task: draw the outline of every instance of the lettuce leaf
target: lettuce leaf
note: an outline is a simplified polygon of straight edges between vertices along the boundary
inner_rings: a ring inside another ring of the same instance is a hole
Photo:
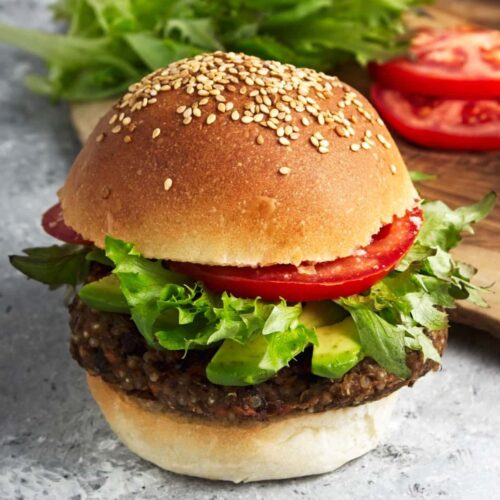
[[[132,83],[151,70],[181,58],[208,51],[223,50],[243,51],[260,57],[278,59],[284,62],[326,70],[351,59],[363,64],[370,60],[387,58],[404,49],[402,14],[410,8],[426,2],[423,0],[292,0],[192,0],[188,2],[181,0],[59,0],[54,7],[55,17],[67,23],[69,29],[65,35],[43,33],[0,24],[0,40],[41,57],[48,64],[48,75],[31,77],[28,84],[34,91],[69,100],[94,100],[118,95]]]
[[[150,346],[174,350],[186,350],[216,345],[227,339],[244,344],[256,335],[268,336],[268,348],[262,366],[273,374],[287,364],[294,357],[317,340],[313,331],[298,323],[302,308],[300,304],[288,306],[284,300],[275,304],[256,299],[241,299],[225,293],[219,296],[209,293],[200,282],[190,283],[188,278],[165,269],[160,261],[153,261],[143,258],[132,245],[108,236],[105,243],[107,256],[115,265],[113,272],[118,278],[123,292],[131,310],[132,318]]]
[[[405,360],[401,353],[401,346],[422,351],[424,359],[439,360],[439,355],[424,331],[433,331],[447,328],[447,317],[443,309],[455,307],[456,299],[468,300],[482,307],[487,305],[479,293],[485,290],[470,283],[476,271],[472,266],[457,261],[447,252],[459,243],[463,232],[472,232],[471,224],[483,219],[492,209],[496,198],[495,193],[488,193],[481,201],[473,205],[453,210],[440,201],[423,202],[424,221],[416,240],[410,251],[401,262],[396,270],[362,294],[341,299],[336,302],[348,310],[356,323],[363,347],[370,356],[391,373],[401,376],[407,371]]]
[[[162,262],[144,258],[131,244],[108,236],[105,241],[106,253],[94,247],[65,245],[25,250],[26,256],[10,256],[13,265],[28,276],[54,287],[64,284],[75,285],[85,280],[91,260],[111,267],[130,310],[133,321],[149,345],[158,349],[181,350],[217,348],[228,339],[243,347],[253,345],[258,336],[266,342],[258,342],[262,351],[254,373],[245,372],[249,380],[269,378],[311,345],[318,345],[315,331],[300,322],[301,304],[289,304],[284,300],[274,303],[256,299],[239,298],[227,293],[215,294],[208,291],[202,284],[165,268]],[[471,265],[455,261],[448,251],[459,243],[463,232],[472,232],[471,225],[485,217],[496,202],[494,193],[489,193],[479,203],[453,210],[441,202],[423,202],[424,221],[414,245],[395,270],[364,293],[334,301],[351,315],[356,325],[364,352],[389,372],[406,379],[410,374],[406,361],[407,349],[421,351],[424,358],[439,362],[440,356],[426,332],[447,328],[447,317],[443,309],[455,307],[456,300],[468,300],[485,308],[486,304],[480,294],[485,290],[470,282],[476,271]],[[105,296],[99,300],[105,304]]]

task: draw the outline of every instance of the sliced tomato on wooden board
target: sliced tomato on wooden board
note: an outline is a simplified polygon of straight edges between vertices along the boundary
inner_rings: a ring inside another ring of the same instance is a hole
[[[475,100],[446,99],[412,94],[406,94],[374,84],[371,89],[371,100],[384,120],[402,136],[410,141],[420,145],[433,148],[463,150],[491,150],[500,149],[500,98]]]
[[[309,301],[333,299],[362,292],[380,280],[394,268],[408,251],[416,238],[423,218],[421,209],[417,207],[402,217],[394,219],[392,223],[383,227],[368,246],[358,250],[351,256],[324,263],[297,266],[289,265],[277,265],[255,268],[212,266],[175,262],[171,262],[170,266],[173,270],[201,281],[210,289],[217,292],[227,291],[239,297],[260,297],[267,300],[278,300],[282,298],[291,301]]]
[[[47,233],[55,238],[70,244],[91,244],[92,242],[86,240],[78,233],[70,227],[65,224],[61,205],[58,203],[45,212],[42,217],[42,226]]]
[[[381,64],[370,64],[370,70],[376,81],[386,87],[395,88],[403,92],[454,98],[491,98],[500,96],[500,31],[464,27],[451,29],[433,30],[422,30],[413,38],[408,57],[400,57]]]

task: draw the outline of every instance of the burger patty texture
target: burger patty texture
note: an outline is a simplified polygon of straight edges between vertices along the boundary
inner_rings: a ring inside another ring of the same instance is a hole
[[[310,371],[311,350],[303,353],[271,379],[255,386],[235,387],[215,385],[206,378],[205,369],[214,353],[214,350],[190,351],[185,355],[182,351],[157,350],[148,346],[129,316],[113,313],[106,313],[92,309],[76,298],[70,307],[71,353],[77,362],[90,374],[101,376],[105,381],[131,395],[157,401],[163,409],[225,421],[262,420],[294,413],[319,412],[334,408],[353,406],[381,398],[403,386],[411,385],[428,371],[438,369],[439,365],[431,360],[424,362],[420,352],[408,351],[407,363],[411,371],[411,377],[404,381],[386,371],[370,358],[366,358],[339,380],[331,380],[313,375]],[[439,352],[443,353],[447,340],[447,330],[428,333]]]

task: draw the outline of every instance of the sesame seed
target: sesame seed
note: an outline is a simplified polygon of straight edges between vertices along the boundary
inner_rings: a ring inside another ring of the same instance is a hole
[[[319,141],[317,137],[316,136],[312,136],[310,137],[310,141],[315,147],[319,147]]]
[[[171,178],[167,178],[164,182],[164,189],[165,191],[169,191],[171,188],[173,184],[173,180]]]
[[[359,151],[361,148],[362,147],[358,144],[356,143],[352,143],[354,144],[351,144],[350,149],[355,152]]]
[[[286,166],[283,166],[279,168],[278,172],[282,175],[289,175],[291,172],[291,168],[290,168]]]
[[[127,143],[131,143],[132,141],[132,137],[130,135],[126,135],[125,137],[124,135],[124,142]]]
[[[161,129],[159,128],[155,128],[152,133],[152,138],[155,139],[161,134]]]
[[[315,117],[318,124],[326,131],[330,123],[341,123],[345,120],[343,136],[354,135],[354,116],[347,120],[340,111],[327,109],[325,99],[332,97],[334,88],[341,91],[341,100],[347,105],[354,104],[360,109],[359,113],[366,117],[366,112],[358,95],[343,86],[336,77],[274,61],[265,61],[256,57],[232,52],[227,53],[215,52],[181,60],[145,76],[141,81],[130,86],[128,91],[116,106],[118,116],[109,120],[120,120],[130,133],[144,122],[128,116],[158,102],[164,92],[175,90],[189,96],[189,103],[180,105],[175,109],[184,124],[189,125],[193,119],[203,116],[200,107],[212,103],[216,111],[206,118],[207,125],[216,121],[216,113],[230,112],[232,120],[248,124],[253,122],[278,133],[279,144],[289,145],[291,141],[299,138],[300,129],[293,123],[298,123],[307,128],[311,123],[310,116]],[[231,92],[238,92],[241,96],[236,104],[227,100]],[[324,138],[319,134],[316,148],[328,148],[328,141],[320,143]]]
[[[319,147],[318,150],[320,153],[325,154],[329,152],[329,149],[326,147]]]
[[[104,140],[105,136],[105,135],[106,134],[103,133],[99,134],[96,138],[96,142],[100,143],[101,142]]]
[[[119,133],[122,129],[121,125],[119,125],[115,126],[111,131],[114,135],[115,134]]]
[[[262,145],[264,143],[264,139],[262,135],[258,135],[256,138],[256,142],[258,145]]]
[[[393,164],[391,164],[390,167],[390,169],[393,175],[396,174],[397,170],[397,166]]]
[[[114,114],[110,119],[108,123],[110,124],[108,125],[112,125],[116,122],[118,118],[118,114]]]
[[[364,140],[361,144],[361,146],[362,148],[367,150],[370,149],[370,144],[365,141]]]

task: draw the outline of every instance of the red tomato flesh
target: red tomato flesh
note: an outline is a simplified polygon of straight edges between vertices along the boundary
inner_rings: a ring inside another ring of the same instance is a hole
[[[258,268],[219,266],[210,266],[177,262],[170,262],[171,269],[201,281],[210,289],[217,292],[227,291],[239,297],[260,297],[267,300],[278,300],[282,298],[293,302],[335,299],[363,292],[380,280],[394,268],[408,251],[416,238],[423,216],[421,209],[417,207],[402,217],[394,219],[392,223],[383,227],[368,246],[354,252],[353,255],[328,262],[313,264],[304,264],[298,267],[291,265],[276,265]]]
[[[434,148],[464,150],[489,150],[500,149],[500,98],[485,100],[469,100],[447,99],[410,94],[404,94],[396,90],[384,88],[375,83],[371,89],[371,99],[384,120],[397,131],[400,135],[417,144]]]
[[[471,98],[486,99],[500,96],[500,31],[463,27],[445,30],[422,30],[413,38],[408,57],[400,57],[381,64],[370,64],[370,70],[376,81],[385,87],[394,88],[403,92],[452,98]]]
[[[78,233],[70,227],[65,224],[61,205],[58,203],[45,212],[42,217],[42,226],[47,233],[55,238],[68,243],[77,245],[80,244],[92,244],[92,242],[86,240]]]

